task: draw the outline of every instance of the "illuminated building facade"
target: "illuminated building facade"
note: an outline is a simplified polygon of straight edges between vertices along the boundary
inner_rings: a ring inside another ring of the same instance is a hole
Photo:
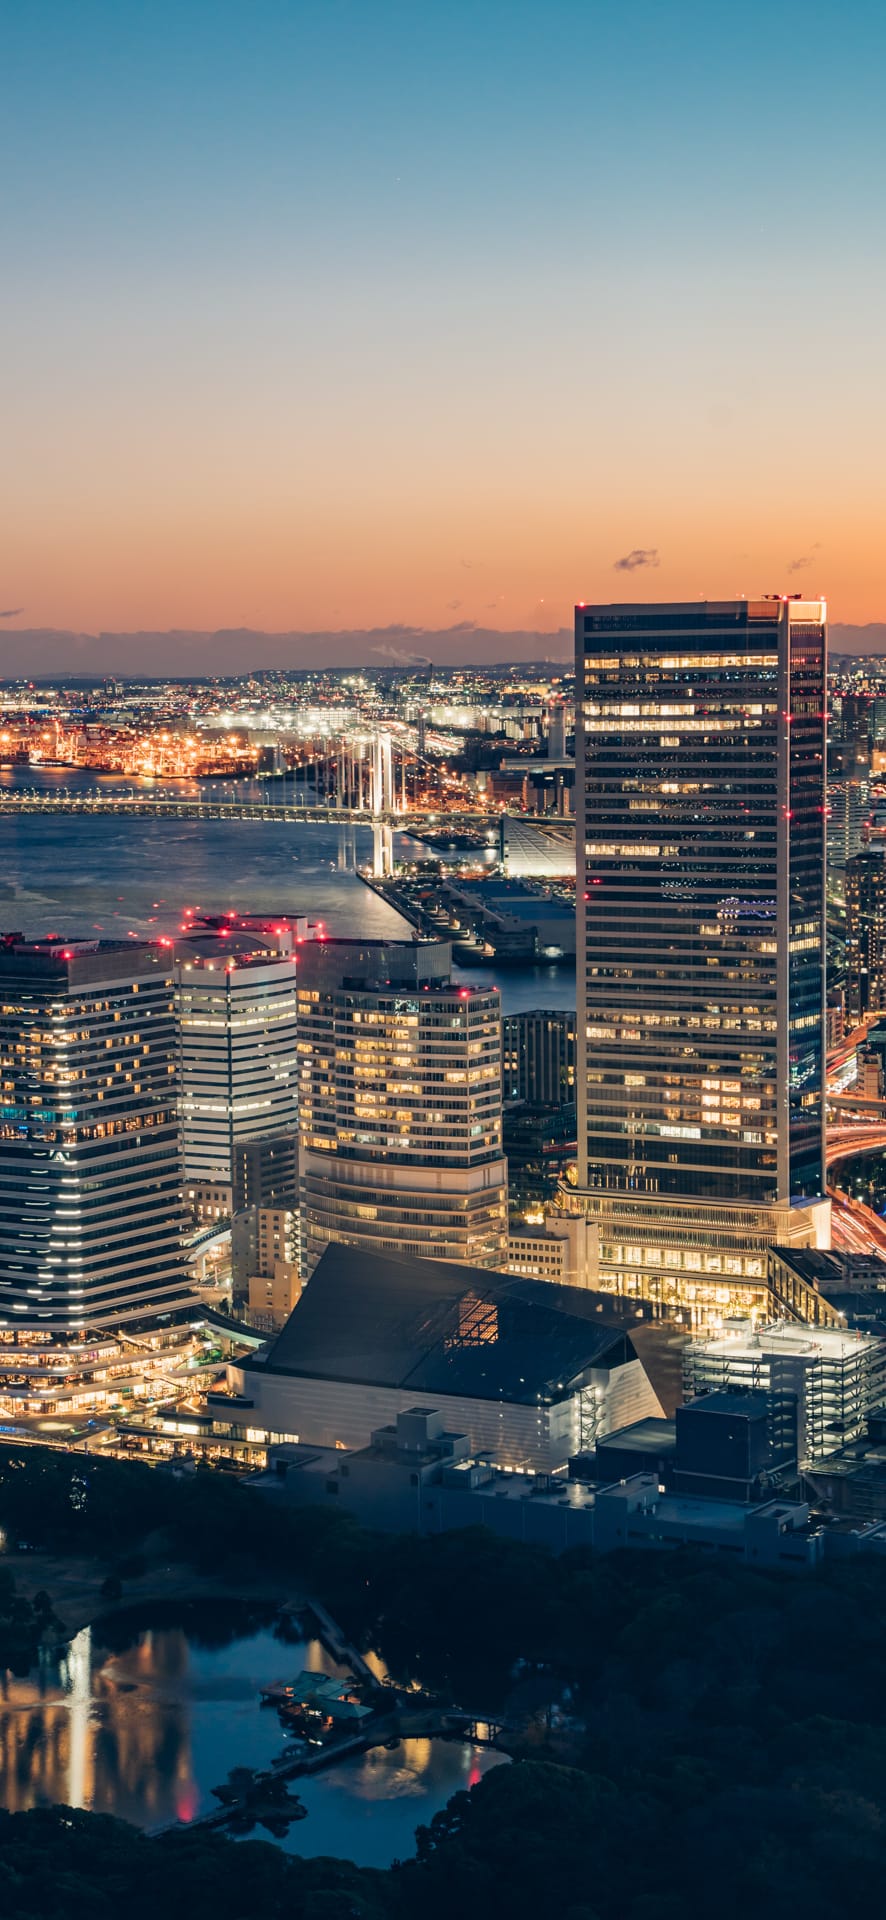
[[[381,1252],[408,1252],[495,1268],[505,1264],[507,1244],[507,1169],[502,1153],[501,1025],[497,991],[453,985],[448,942],[330,940],[306,945],[300,954],[298,987],[299,1117],[305,1271],[309,1276],[325,1246],[333,1241]]]
[[[886,1002],[886,863],[881,852],[863,853],[848,861],[845,872],[846,939],[846,1015],[851,1028],[868,1015],[882,1011]]]
[[[802,1463],[812,1464],[864,1435],[868,1416],[882,1404],[886,1381],[886,1342],[871,1334],[820,1325],[813,1329],[783,1322],[751,1333],[734,1326],[706,1339],[688,1341],[684,1351],[684,1388],[687,1397],[722,1391],[764,1391],[775,1396],[797,1395],[799,1456]]]
[[[177,1061],[171,965],[161,949],[148,944],[46,940],[28,943],[13,934],[0,944],[0,1329],[19,1333],[28,1327],[71,1334],[149,1317],[193,1301],[185,1280],[177,1092]]]
[[[826,698],[826,610],[823,602],[774,597],[757,601],[579,607],[576,613],[578,880],[577,1180],[571,1204],[581,1206],[599,1230],[599,1285],[682,1309],[698,1324],[764,1297],[766,1244],[827,1244],[829,1225],[824,1195]]]
[[[181,959],[176,968],[176,991],[181,1067],[181,1111],[185,1178],[200,1185],[233,1181],[233,1153],[237,1144],[279,1132],[292,1134],[296,1125],[297,1088],[295,959],[247,953],[228,960],[218,951],[213,957],[198,955]]]

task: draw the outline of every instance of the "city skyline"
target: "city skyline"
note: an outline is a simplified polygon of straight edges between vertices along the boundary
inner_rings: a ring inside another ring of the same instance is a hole
[[[501,1902],[510,1920],[767,1920],[877,1911],[886,1862],[886,1606],[886,641],[882,201],[886,14],[829,0],[632,0],[30,0],[3,18],[0,592],[0,1866],[4,1920],[97,1920],[125,1895],[127,1920],[310,1920],[319,1914],[448,1920]]]
[[[516,663],[540,663],[572,669],[573,624],[546,631],[535,629],[496,629],[465,622],[435,629],[395,624],[386,627],[274,632],[250,629],[73,632],[69,630],[0,627],[1,656],[6,678],[54,678],[109,675],[125,679],[241,677],[264,669],[315,669],[321,659],[331,672],[371,669],[451,668]],[[877,658],[886,652],[886,621],[855,624],[830,620],[829,648],[832,656]]]
[[[503,4],[427,8],[281,5],[132,9],[63,3],[16,10],[5,40],[4,211],[11,294],[1,319],[8,488],[0,594],[3,627],[127,630],[478,628],[559,633],[577,593],[601,603],[629,591],[663,600],[792,589],[827,594],[835,618],[863,625],[886,616],[876,557],[883,504],[879,364],[885,270],[869,239],[878,224],[880,13],[752,4],[728,20],[689,0],[670,8]]]

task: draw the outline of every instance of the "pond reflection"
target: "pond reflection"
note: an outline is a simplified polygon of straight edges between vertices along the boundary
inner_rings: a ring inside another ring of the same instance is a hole
[[[56,1802],[121,1817],[149,1830],[177,1820],[189,1821],[218,1804],[211,1791],[237,1766],[266,1769],[287,1744],[275,1711],[259,1706],[259,1689],[304,1667],[344,1675],[319,1640],[282,1640],[269,1625],[236,1634],[208,1621],[206,1634],[169,1624],[119,1635],[115,1650],[96,1645],[88,1628],[72,1641],[62,1662],[47,1662],[25,1679],[5,1674],[0,1685],[0,1802],[13,1812]],[[418,1739],[368,1751],[311,1779],[293,1783],[310,1816],[292,1828],[281,1844],[300,1853],[336,1853],[367,1865],[383,1865],[412,1853],[415,1825],[430,1819],[449,1797],[504,1757],[468,1743]]]

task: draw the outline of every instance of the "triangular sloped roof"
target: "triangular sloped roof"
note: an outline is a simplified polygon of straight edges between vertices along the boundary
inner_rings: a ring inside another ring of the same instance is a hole
[[[599,1297],[577,1289],[466,1266],[332,1244],[326,1249],[297,1306],[268,1352],[261,1371],[334,1379],[407,1389],[421,1396],[442,1393],[546,1405],[565,1396],[590,1368],[617,1365],[636,1356],[629,1334],[600,1312]]]

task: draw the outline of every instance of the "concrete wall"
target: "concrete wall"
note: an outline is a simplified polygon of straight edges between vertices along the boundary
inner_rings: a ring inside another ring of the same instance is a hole
[[[250,1370],[231,1366],[228,1376],[231,1390],[253,1401],[255,1410],[244,1416],[244,1425],[312,1444],[356,1450],[368,1444],[372,1430],[395,1422],[398,1414],[414,1406],[417,1398],[440,1409],[448,1431],[467,1435],[472,1453],[494,1451],[501,1465],[547,1471],[563,1465],[582,1443],[577,1393],[548,1408],[420,1392],[415,1386],[401,1389],[265,1372],[260,1366]],[[636,1360],[611,1370],[595,1369],[591,1382],[596,1398],[598,1433],[609,1432],[648,1415],[661,1416],[661,1408],[640,1361]]]

